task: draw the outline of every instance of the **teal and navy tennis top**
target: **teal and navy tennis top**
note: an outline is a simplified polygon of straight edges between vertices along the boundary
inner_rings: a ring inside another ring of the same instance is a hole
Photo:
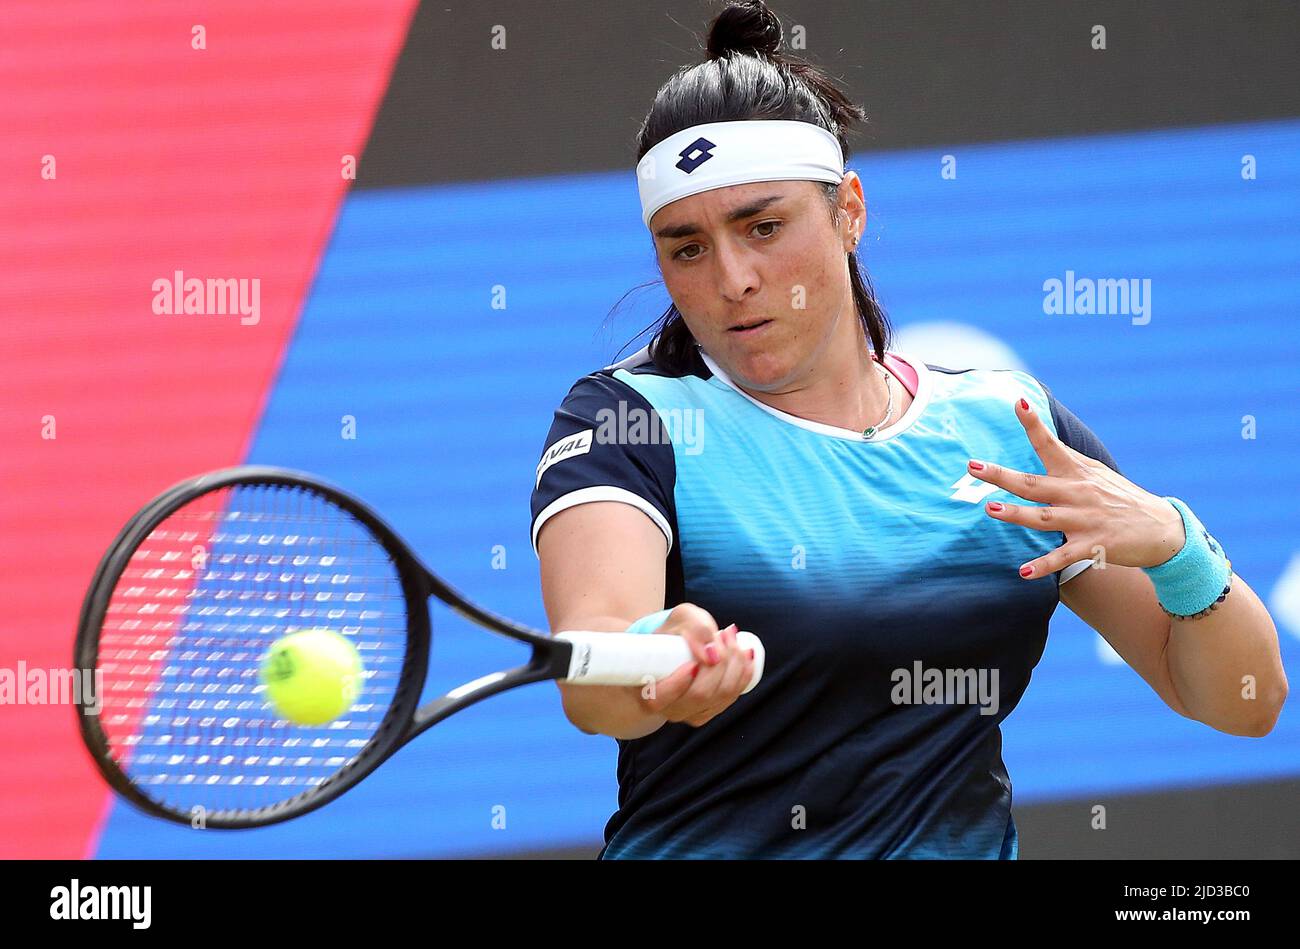
[[[1002,759],[1000,724],[1020,700],[1043,650],[1059,586],[1091,562],[1075,563],[1056,575],[1023,581],[1018,566],[1061,545],[1065,537],[995,520],[983,510],[987,499],[1026,502],[967,474],[968,459],[983,459],[1023,471],[1045,472],[1013,411],[1014,400],[1024,397],[1067,445],[1118,470],[1099,439],[1032,376],[1020,370],[947,369],[889,352],[885,362],[914,392],[908,412],[873,437],[797,417],[761,403],[739,389],[703,351],[688,372],[665,372],[645,351],[579,379],[556,410],[531,499],[533,544],[546,520],[570,506],[609,499],[643,510],[668,539],[665,608],[688,601],[762,638],[768,655],[762,683],[702,727],[670,722],[646,738],[618,741],[618,810],[607,823],[602,858],[1015,858],[1017,851],[1011,784]]]

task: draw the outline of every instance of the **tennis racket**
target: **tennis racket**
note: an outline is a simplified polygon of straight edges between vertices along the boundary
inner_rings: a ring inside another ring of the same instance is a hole
[[[250,828],[282,822],[321,807],[357,784],[414,737],[470,705],[507,690],[546,679],[597,685],[642,685],[665,676],[692,657],[687,643],[678,636],[574,631],[551,636],[493,614],[469,601],[428,569],[376,512],[338,488],[307,474],[272,467],[240,466],[202,475],[172,487],[140,510],[120,532],[97,568],[81,611],[74,664],[95,676],[100,686],[77,703],[80,731],[103,777],[115,791],[150,815],[207,828]],[[281,718],[266,693],[260,670],[272,643],[289,632],[325,628],[346,637],[359,652],[364,668],[358,696],[343,715],[323,725],[302,726]],[[430,596],[487,630],[518,640],[533,649],[528,663],[477,678],[418,708],[431,650]],[[757,637],[742,631],[739,646],[754,649],[753,688],[762,676],[764,651]]]

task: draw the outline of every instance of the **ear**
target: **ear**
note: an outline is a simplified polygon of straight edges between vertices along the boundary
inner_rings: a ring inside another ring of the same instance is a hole
[[[864,209],[866,205],[864,194],[860,177],[855,171],[847,170],[840,186],[842,190],[852,191],[858,202],[861,203]]]
[[[867,223],[867,208],[860,178],[855,171],[847,171],[839,186],[839,206],[845,222],[845,231],[843,235],[846,252],[853,252],[864,236]]]

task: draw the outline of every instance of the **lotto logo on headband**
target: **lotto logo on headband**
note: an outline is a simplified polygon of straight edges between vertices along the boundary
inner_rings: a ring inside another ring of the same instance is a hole
[[[681,160],[676,163],[676,167],[688,174],[713,157],[710,150],[717,147],[714,143],[702,137],[697,139],[679,153]],[[693,152],[700,152],[701,154],[693,158],[687,157]]]
[[[810,122],[765,119],[706,123],[680,130],[652,147],[636,165],[643,223],[648,227],[656,211],[670,203],[698,193],[745,183],[776,180],[807,180],[840,184],[844,177],[843,151],[834,133]],[[683,174],[679,175],[664,172],[673,167]]]

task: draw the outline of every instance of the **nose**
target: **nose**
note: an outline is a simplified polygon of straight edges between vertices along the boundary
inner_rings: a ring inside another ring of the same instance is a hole
[[[758,274],[751,255],[728,240],[722,240],[718,245],[715,253],[716,269],[715,279],[718,290],[725,299],[732,302],[740,302],[747,296],[757,292],[759,285]]]

